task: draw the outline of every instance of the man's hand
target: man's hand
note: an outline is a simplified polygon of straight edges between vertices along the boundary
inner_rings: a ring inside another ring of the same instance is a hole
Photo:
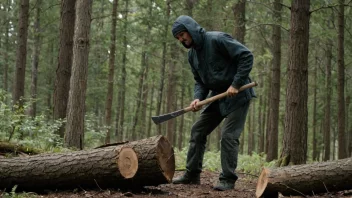
[[[227,93],[228,97],[232,97],[237,95],[239,91],[237,90],[239,89],[234,88],[232,85],[228,88]]]
[[[195,99],[195,100],[191,102],[190,107],[192,107],[192,111],[194,112],[198,111],[203,107],[201,106],[197,106],[197,103],[201,101],[199,99]]]

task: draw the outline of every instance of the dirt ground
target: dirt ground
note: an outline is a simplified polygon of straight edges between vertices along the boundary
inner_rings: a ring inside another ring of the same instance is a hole
[[[91,190],[87,191],[82,189],[73,191],[68,191],[60,192],[60,191],[43,194],[27,193],[30,197],[51,198],[59,198],[63,197],[72,198],[110,198],[130,197],[139,198],[156,197],[160,198],[167,197],[185,197],[192,198],[190,197],[213,198],[224,197],[247,198],[254,198],[257,178],[249,175],[239,174],[239,179],[236,183],[235,189],[223,192],[215,191],[212,188],[213,184],[216,183],[218,177],[218,173],[206,171],[201,174],[201,185],[182,185],[166,184],[155,187],[146,187],[143,191],[137,192],[113,190]],[[306,196],[310,198],[323,198],[352,197],[352,191],[342,191],[344,192],[331,193],[327,193],[320,195]],[[176,172],[175,176],[179,176],[183,172]],[[284,196],[280,195],[280,197],[285,198]]]

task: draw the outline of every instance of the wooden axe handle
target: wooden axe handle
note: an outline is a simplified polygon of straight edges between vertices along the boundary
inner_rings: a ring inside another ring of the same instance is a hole
[[[227,92],[224,92],[220,94],[214,96],[201,101],[197,103],[197,106],[202,106],[210,103],[223,98],[227,96]],[[258,85],[257,82],[252,82],[250,83],[245,85],[241,87],[240,86],[239,92],[240,92],[246,89],[254,87]],[[187,112],[192,110],[192,107],[190,106],[183,109],[185,110],[183,111]]]

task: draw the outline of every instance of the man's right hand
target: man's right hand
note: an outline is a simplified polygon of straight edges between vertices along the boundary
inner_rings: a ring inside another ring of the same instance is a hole
[[[197,106],[197,103],[201,101],[198,99],[196,99],[192,101],[190,105],[191,108],[192,106],[192,111],[195,112],[199,111],[202,107],[203,106]]]

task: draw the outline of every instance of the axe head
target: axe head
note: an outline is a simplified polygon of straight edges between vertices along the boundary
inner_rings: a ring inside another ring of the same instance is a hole
[[[157,116],[152,116],[152,119],[155,124],[159,124],[168,120],[172,119],[181,115],[187,112],[183,109],[180,110],[176,111],[171,113]]]

